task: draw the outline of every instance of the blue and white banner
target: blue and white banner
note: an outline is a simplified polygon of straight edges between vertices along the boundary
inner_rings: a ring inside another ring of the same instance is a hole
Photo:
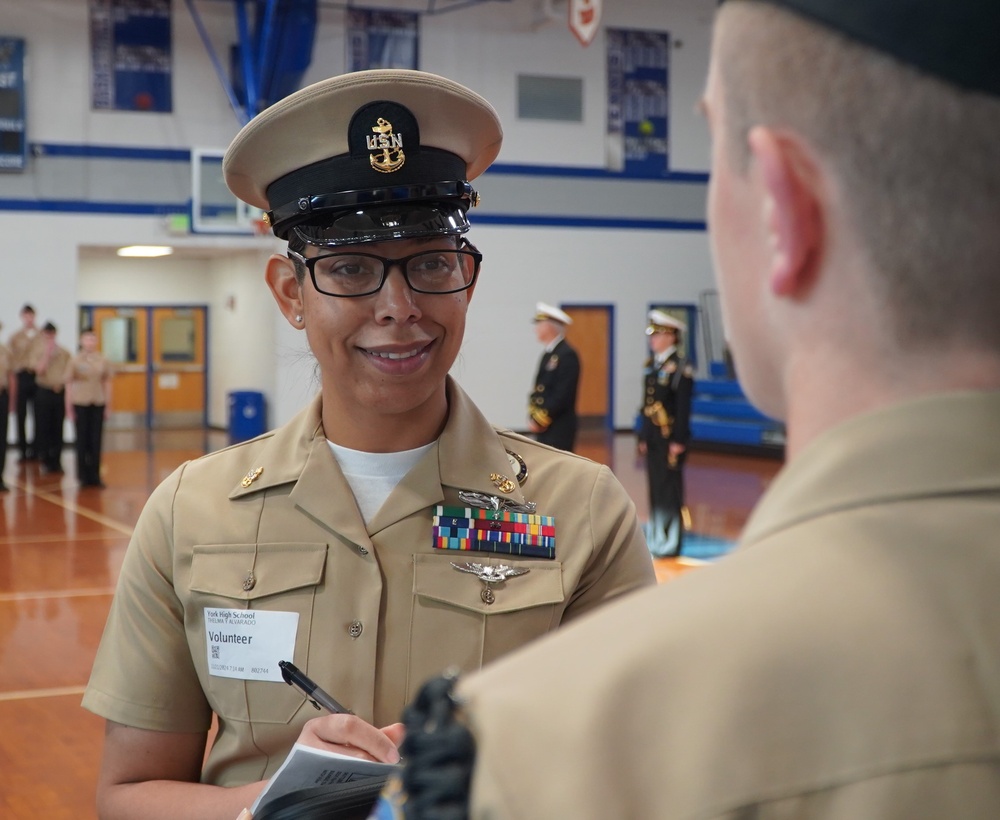
[[[614,29],[606,29],[608,86],[607,169],[639,177],[658,177],[669,172],[669,61],[670,35],[666,32]]]
[[[90,0],[91,53],[92,57],[92,108],[99,109],[168,113],[172,111],[172,90],[171,0]]]
[[[415,13],[352,8],[348,10],[347,31],[348,35],[347,62],[347,72],[371,69],[394,68],[399,69],[418,69],[419,45],[419,15]]]
[[[26,126],[24,64],[25,50],[25,42],[22,38],[0,37],[0,171],[22,171],[26,168],[27,145]]]

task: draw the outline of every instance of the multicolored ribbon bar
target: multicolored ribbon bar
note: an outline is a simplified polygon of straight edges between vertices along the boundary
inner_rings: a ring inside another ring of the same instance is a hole
[[[519,513],[502,510],[495,510],[472,507],[452,507],[438,505],[435,510],[435,517],[451,517],[510,522],[528,524],[538,524],[548,526],[555,526],[555,516],[544,516],[535,514]]]
[[[555,558],[555,517],[486,509],[437,506],[433,520],[433,546],[438,549],[464,550],[547,558]]]
[[[440,526],[492,531],[501,531],[513,533],[524,533],[534,536],[544,536],[555,537],[555,529],[554,525],[534,524],[527,524],[508,521],[475,519],[449,516],[433,516],[433,526]]]

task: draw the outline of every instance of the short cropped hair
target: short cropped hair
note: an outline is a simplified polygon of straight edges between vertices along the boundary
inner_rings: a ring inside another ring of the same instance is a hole
[[[786,10],[758,0],[734,0],[721,9],[718,64],[725,101],[727,154],[738,168],[745,171],[749,158],[747,134],[758,123],[799,133],[839,177],[855,232],[875,274],[897,343],[909,346],[954,342],[1000,352],[1000,226],[1000,98],[966,91],[919,71]]]

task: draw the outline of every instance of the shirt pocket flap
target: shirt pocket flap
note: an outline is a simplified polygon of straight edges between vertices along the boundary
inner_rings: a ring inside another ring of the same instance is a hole
[[[558,561],[519,561],[515,564],[505,564],[518,569],[528,569],[528,572],[488,586],[494,592],[492,604],[483,600],[483,593],[487,585],[474,574],[458,570],[450,560],[440,555],[414,555],[414,593],[419,597],[486,614],[497,614],[559,603],[564,600],[561,565]],[[485,560],[480,556],[479,564],[496,566],[506,563],[498,560]],[[467,562],[468,553],[464,553],[453,563],[462,564]]]
[[[323,578],[327,552],[326,543],[269,543],[256,544],[197,545],[193,549],[191,579],[191,589],[196,592],[247,601],[319,584]]]

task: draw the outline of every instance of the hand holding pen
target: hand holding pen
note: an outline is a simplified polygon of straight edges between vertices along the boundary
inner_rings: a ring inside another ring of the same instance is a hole
[[[312,702],[316,709],[324,708],[334,714],[354,714],[351,710],[342,705],[290,662],[282,660],[278,664],[283,678],[287,684],[295,687],[305,694],[308,699]]]

